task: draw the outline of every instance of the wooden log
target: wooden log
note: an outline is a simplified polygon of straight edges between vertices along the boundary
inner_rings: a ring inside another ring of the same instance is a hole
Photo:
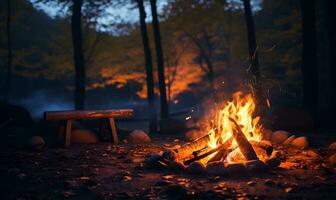
[[[206,146],[204,147],[203,148],[193,152],[192,153],[193,156],[196,157],[205,153],[213,149],[208,146]]]
[[[240,127],[234,119],[230,118],[229,118],[230,120],[233,124],[233,136],[240,150],[240,151],[247,161],[248,160],[258,160],[258,158],[252,146],[249,142],[246,137],[242,131]]]
[[[206,135],[190,143],[188,143],[177,149],[174,149],[170,150],[171,156],[173,159],[177,159],[182,160],[188,157],[192,156],[192,153],[204,148],[207,147],[208,143],[210,139],[209,135]]]
[[[259,147],[255,146],[252,145],[253,148],[257,155],[259,159],[265,159],[270,157],[265,150]]]
[[[209,160],[207,163],[215,162],[216,161],[220,161],[225,159],[229,152],[229,150],[227,149],[223,149],[219,151],[210,159]]]
[[[273,147],[273,146],[268,143],[270,142],[264,141],[260,141],[260,142],[252,140],[251,142],[250,140],[250,142],[254,149],[257,148],[259,148],[265,151],[265,153],[267,156],[271,156],[272,153],[274,148]]]
[[[109,110],[101,110],[81,111],[53,111],[45,112],[44,115],[44,119],[47,120],[60,120],[79,119],[88,119],[109,118],[113,118],[128,117],[132,117],[134,112],[133,109],[111,109]]]
[[[184,161],[183,163],[186,165],[192,164],[191,163],[202,159],[205,158],[210,155],[223,149],[228,149],[230,146],[232,142],[232,138],[228,138],[230,139],[227,139],[224,143],[213,149],[203,154]]]

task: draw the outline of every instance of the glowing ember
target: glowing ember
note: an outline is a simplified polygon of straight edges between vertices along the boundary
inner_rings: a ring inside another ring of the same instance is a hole
[[[216,117],[217,119],[215,126],[209,132],[209,139],[208,146],[213,149],[224,143],[226,141],[233,136],[234,125],[231,121],[230,118],[236,121],[242,131],[246,137],[248,141],[255,141],[259,142],[262,138],[261,129],[261,125],[258,124],[260,117],[253,117],[253,113],[255,109],[255,104],[253,99],[251,95],[243,96],[241,92],[238,92],[233,95],[233,101],[230,101],[225,104],[224,108],[219,111]],[[235,140],[233,140],[230,147],[233,150],[227,155],[225,160],[228,162],[239,161],[243,161],[245,160]],[[207,159],[209,159],[214,155],[210,155]]]

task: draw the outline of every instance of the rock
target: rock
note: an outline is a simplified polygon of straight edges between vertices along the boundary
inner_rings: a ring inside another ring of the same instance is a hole
[[[31,146],[37,146],[44,145],[45,143],[44,139],[40,136],[33,136],[31,137],[29,142]]]
[[[163,158],[162,157],[160,154],[153,154],[151,155],[147,158],[145,159],[144,164],[144,168],[151,169],[159,169],[166,168],[166,166],[162,161]]]
[[[87,129],[76,129],[72,131],[71,137],[71,141],[72,143],[83,144],[89,144],[98,143],[98,138],[95,132],[92,131]]]
[[[195,174],[200,174],[205,173],[205,167],[203,163],[199,162],[194,162],[190,164],[188,168],[187,167],[188,172]]]
[[[256,183],[253,181],[249,181],[248,180],[247,185],[252,186],[254,186]]]
[[[186,168],[186,166],[181,162],[177,160],[173,160],[175,161],[170,161],[168,165],[168,168],[174,170],[180,171],[184,171]]]
[[[165,151],[164,153],[163,151],[162,157],[167,160],[174,160],[174,156],[172,151]]]
[[[329,150],[331,150],[336,151],[336,142],[334,142],[329,145]]]
[[[291,146],[301,149],[304,149],[308,147],[309,145],[309,143],[306,137],[302,136],[303,137],[299,137],[295,139],[291,142]]]
[[[276,131],[272,134],[271,140],[272,144],[276,144],[278,145],[283,143],[290,135],[290,133],[286,131],[280,130]]]
[[[287,146],[291,145],[291,143],[296,137],[297,136],[293,135],[289,137],[283,142],[283,145]]]
[[[274,132],[268,129],[264,128],[263,129],[261,132],[262,132],[262,139],[268,141],[270,141],[273,133]]]
[[[328,159],[328,161],[329,161],[331,165],[336,165],[336,154],[331,155]]]
[[[21,106],[8,104],[3,104],[5,103],[0,102],[0,114],[1,112],[0,119],[0,123],[7,122],[6,128],[7,127],[18,127],[33,128],[35,125],[35,123],[30,114],[28,110]]]
[[[270,179],[266,179],[264,182],[264,185],[269,185],[267,186],[274,185],[275,185],[275,182],[274,181]]]
[[[306,153],[306,155],[312,158],[316,159],[320,157],[319,154],[318,154],[312,150],[308,150]]]
[[[218,162],[213,162],[208,164],[206,167],[206,172],[210,174],[221,175],[222,175],[226,174],[226,170],[224,162],[220,161],[216,161]]]
[[[138,144],[149,143],[151,142],[151,138],[149,137],[145,131],[141,130],[133,130],[129,135],[127,139],[129,143],[134,144]]]
[[[29,144],[33,149],[38,150],[42,150],[45,146],[45,142],[43,138],[39,136],[32,136],[29,141]]]
[[[249,160],[251,161],[247,161],[244,163],[247,171],[250,172],[261,172],[265,170],[266,168],[266,164],[259,160]]]
[[[229,163],[225,165],[226,169],[228,175],[232,175],[245,174],[246,170],[245,165],[242,163]]]
[[[278,167],[281,163],[281,160],[279,158],[273,157],[274,158],[267,159],[265,162],[265,163],[268,168],[274,168]]]
[[[207,133],[205,133],[201,131],[196,129],[194,129],[187,131],[185,134],[185,140],[189,142],[191,142],[205,135]]]

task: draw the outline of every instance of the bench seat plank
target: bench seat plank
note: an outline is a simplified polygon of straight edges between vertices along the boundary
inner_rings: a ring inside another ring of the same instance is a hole
[[[77,111],[53,111],[45,112],[44,115],[44,119],[47,120],[56,120],[85,119],[89,119],[110,118],[132,117],[134,112],[133,109],[111,109],[109,110],[105,110]]]

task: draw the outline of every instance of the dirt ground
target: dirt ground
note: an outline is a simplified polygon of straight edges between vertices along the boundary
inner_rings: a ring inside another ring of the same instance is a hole
[[[286,150],[285,161],[277,168],[271,171],[259,174],[250,174],[221,177],[202,174],[198,175],[192,175],[185,172],[177,172],[165,170],[149,170],[142,167],[143,160],[148,155],[162,151],[164,147],[173,146],[184,142],[173,138],[168,139],[154,139],[151,144],[143,145],[135,145],[123,144],[118,146],[105,143],[90,145],[73,145],[67,149],[48,148],[42,152],[24,151],[1,151],[1,188],[1,199],[140,199],[336,199],[336,169],[329,166],[326,161],[328,154],[327,150],[312,148],[308,150]]]

